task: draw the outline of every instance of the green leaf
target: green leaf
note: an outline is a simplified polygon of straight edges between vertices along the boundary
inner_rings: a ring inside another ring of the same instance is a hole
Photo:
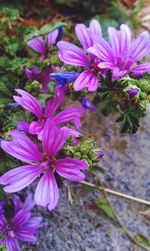
[[[96,202],[95,200],[96,204],[100,210],[102,210],[105,215],[109,218],[115,220],[116,218],[112,209],[109,205],[108,201],[104,198],[100,199],[97,199]]]
[[[31,40],[32,38],[38,36],[38,29],[36,28],[31,28],[29,33],[26,34],[24,38],[24,42],[27,43],[27,41]]]
[[[105,169],[103,167],[97,166],[92,166],[92,167],[89,171],[94,174],[99,173],[105,174]]]
[[[7,251],[6,247],[2,244],[0,244],[0,251]]]
[[[150,240],[146,239],[148,238],[146,237],[140,233],[138,233],[136,237],[136,238],[140,243],[146,247],[150,247]]]
[[[55,25],[47,24],[46,24],[39,30],[38,35],[44,35],[50,32],[51,32],[56,29],[60,26],[65,26],[66,24],[62,22],[56,24]]]
[[[46,24],[40,29],[39,30],[35,28],[32,28],[31,32],[26,35],[25,35],[24,39],[25,43],[33,38],[37,36],[41,36],[45,35],[50,32],[51,32],[56,29],[60,26],[65,26],[66,24],[62,22],[56,24],[55,25],[47,24]]]

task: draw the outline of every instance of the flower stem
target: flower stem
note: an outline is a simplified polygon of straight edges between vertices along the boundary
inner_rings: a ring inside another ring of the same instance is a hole
[[[108,193],[121,197],[126,198],[124,199],[128,199],[139,203],[145,204],[149,206],[150,206],[150,201],[145,200],[135,197],[119,192],[118,192],[114,190],[109,189],[104,187],[104,188],[100,185],[95,184],[83,181],[81,182],[79,183],[81,183],[88,186],[99,189],[99,190],[104,191],[104,190]]]

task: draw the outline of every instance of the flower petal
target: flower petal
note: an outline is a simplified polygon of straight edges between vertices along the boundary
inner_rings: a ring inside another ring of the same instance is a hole
[[[33,208],[35,204],[32,197],[32,196],[31,192],[27,197],[22,207],[23,210],[25,211],[29,211]]]
[[[38,80],[39,74],[39,70],[37,66],[35,66],[31,69],[27,69],[29,68],[25,67],[25,72],[28,79],[33,81],[34,80]]]
[[[55,91],[57,96],[54,98],[47,100],[45,107],[44,116],[46,118],[51,118],[52,116],[55,112],[62,102],[64,98],[64,89],[62,88],[55,88]]]
[[[112,51],[112,49],[108,42],[103,39],[101,39],[100,43],[95,43],[95,45],[94,46],[87,49],[88,52],[94,55],[100,59],[107,62],[108,60],[108,62],[112,62],[112,64],[115,60],[114,59],[114,55]]]
[[[43,167],[42,166],[34,165],[25,165],[27,166],[23,166],[15,168],[7,172],[3,175],[0,178],[0,183],[1,185],[5,185],[4,190],[6,192],[10,193],[19,191],[23,189],[33,182],[40,174]]]
[[[150,63],[144,63],[139,65],[138,65],[132,68],[131,68],[130,72],[134,72],[135,74],[140,75],[145,73],[150,72]]]
[[[54,122],[55,120],[56,125],[63,123],[66,123],[71,121],[72,120],[73,120],[76,127],[78,130],[81,126],[80,117],[84,114],[85,110],[84,108],[80,106],[76,106],[76,107],[69,108],[64,110],[56,115],[53,119]]]
[[[20,210],[21,206],[21,201],[19,196],[15,195],[14,196],[13,202],[14,206],[15,214]]]
[[[120,31],[116,30],[115,28],[109,27],[108,30],[109,38],[113,53],[118,56],[121,52],[120,49],[120,43],[121,45],[120,40],[121,40]]]
[[[29,126],[30,126],[27,122],[23,121],[20,121],[18,124],[17,129],[23,131],[27,132],[28,134],[29,132]]]
[[[92,110],[96,110],[96,106],[92,104],[89,102],[88,101],[86,98],[87,97],[82,97],[81,102],[83,107],[86,109]]]
[[[77,91],[79,91],[85,88],[86,88],[91,92],[97,91],[96,90],[98,87],[98,77],[90,71],[87,70],[87,71],[82,72],[79,76],[74,83],[74,89]]]
[[[12,140],[11,142],[3,140],[1,143],[1,148],[6,152],[12,156],[20,160],[28,163],[29,162],[39,162],[42,158],[42,156],[40,152],[39,153],[38,145],[30,140],[25,134],[25,133],[20,131],[14,130],[13,131],[12,129],[11,134],[13,138],[13,142]]]
[[[7,251],[21,251],[20,246],[19,248],[19,244],[18,241],[14,238],[9,237],[5,238],[5,240]]]
[[[49,157],[54,157],[57,153],[62,147],[66,141],[66,140],[68,136],[66,132],[56,127],[55,123],[53,121],[47,120],[47,121],[44,128],[43,132],[42,141],[43,148],[45,152],[46,152]]]
[[[93,41],[93,43],[94,45],[94,41],[100,42],[100,41],[102,37],[102,32],[100,24],[97,20],[93,19],[90,23],[89,30],[90,30]]]
[[[81,49],[77,46],[69,42],[61,41],[57,43],[58,49],[59,47],[58,55],[61,61],[62,61],[69,64],[79,66],[90,66],[90,63],[86,55],[83,51],[82,49]]]
[[[39,135],[43,129],[44,125],[44,123],[43,125],[41,121],[34,121],[30,124],[29,129],[29,133],[34,135],[35,134]]]
[[[49,75],[53,78],[51,79],[58,81],[59,86],[62,87],[68,82],[74,82],[80,74],[81,73],[75,72],[60,72],[58,73],[52,73]]]
[[[37,240],[36,236],[33,234],[32,233],[30,230],[30,228],[27,228],[23,227],[18,229],[15,231],[16,238],[26,242],[35,243]]]
[[[131,46],[131,31],[127,25],[123,24],[120,26],[120,31],[121,35],[120,44],[121,52],[122,56],[127,54],[128,53]]]
[[[46,172],[40,180],[36,189],[34,200],[35,199],[35,204],[40,205],[46,207],[48,204],[48,209],[51,210],[55,208],[58,202],[59,197],[59,193],[57,184],[53,173],[49,171],[47,172]]]
[[[146,34],[144,33],[145,34],[140,34],[134,42],[132,42],[131,48],[129,52],[129,58],[128,67],[132,65],[134,63],[138,61],[143,57],[150,52],[150,41]]]
[[[84,161],[72,158],[66,158],[62,159],[56,160],[55,165],[57,173],[61,176],[70,180],[75,181],[81,181],[85,179],[85,175],[79,170],[86,170],[88,168],[88,164],[85,162]]]
[[[115,66],[112,70],[112,78],[113,80],[124,76],[128,71],[126,70],[121,70],[120,68],[116,67]]]
[[[14,227],[19,227],[24,225],[24,224],[28,222],[31,216],[31,213],[29,212],[27,212],[22,209],[20,209],[17,213],[12,220],[11,224],[16,226]]]
[[[32,95],[25,91],[20,89],[16,89],[16,92],[20,94],[21,96],[22,97],[17,96],[13,96],[14,100],[19,104],[25,109],[29,111],[39,118],[40,119],[42,115],[42,109],[41,105]]]
[[[26,225],[27,228],[28,226],[31,230],[32,227],[34,230],[34,231],[43,226],[43,224],[41,222],[43,218],[39,216],[37,216],[30,218],[30,219]]]
[[[63,130],[69,135],[67,136],[72,136],[73,138],[77,138],[81,136],[81,133],[78,131],[74,129],[73,129],[65,126],[60,129]]]
[[[77,24],[75,28],[75,31],[76,35],[78,38],[84,49],[86,49],[92,46],[93,44],[92,36],[90,36],[90,33],[88,28],[83,24]]]
[[[98,65],[99,68],[102,69],[113,69],[114,68],[114,64],[113,64],[110,62],[100,62]]]
[[[40,54],[44,54],[45,50],[45,43],[42,37],[36,37],[31,40],[27,42],[27,45],[34,50]]]
[[[58,35],[58,31],[59,33],[58,29],[55,29],[55,30],[49,33],[47,37],[47,43],[49,49],[53,43],[54,45],[56,42],[57,37]]]

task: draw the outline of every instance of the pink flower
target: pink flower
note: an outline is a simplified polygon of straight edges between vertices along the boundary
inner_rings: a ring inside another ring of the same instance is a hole
[[[56,88],[56,97],[48,100],[47,99],[44,111],[43,113],[42,111],[42,107],[40,103],[30,94],[20,89],[16,89],[16,90],[21,96],[22,97],[16,96],[14,96],[14,100],[24,108],[32,113],[37,117],[38,121],[33,121],[29,126],[29,133],[38,135],[38,137],[41,141],[44,126],[47,119],[49,119],[55,121],[56,125],[58,125],[72,121],[73,121],[77,129],[79,129],[81,125],[80,118],[86,110],[83,107],[79,106],[72,107],[68,108],[57,114],[55,114],[56,111],[64,98],[64,89],[62,88]],[[26,123],[23,124],[21,121],[21,127],[19,123],[19,128],[25,130],[25,132],[28,127]]]
[[[0,244],[1,244],[5,245],[8,251],[21,251],[18,241],[19,240],[26,242],[35,243],[37,240],[36,236],[38,228],[42,227],[41,223],[42,217],[32,217],[31,210],[33,208],[34,204],[33,200],[31,195],[29,195],[23,204],[18,196],[14,196],[13,205],[14,203],[14,215],[12,219],[9,218],[9,220],[5,217],[4,212],[0,219],[0,235],[2,236],[0,240]]]
[[[93,46],[96,41],[100,41],[102,37],[101,28],[99,22],[95,20],[92,20],[88,29],[84,24],[77,24],[75,28],[76,35],[78,38],[84,49],[85,50],[83,50],[77,46],[69,42],[61,41],[57,43],[58,49],[59,47],[58,55],[61,61],[62,61],[68,64],[78,66],[84,67],[85,69],[74,82],[74,89],[77,91],[84,89],[82,88],[87,88],[90,92],[94,92],[98,87],[98,79],[97,66],[99,62],[96,57],[89,53],[87,53],[87,49],[92,46]]]
[[[48,209],[51,210],[57,205],[59,197],[58,186],[55,177],[56,173],[61,176],[67,179],[74,181],[80,181],[84,180],[85,176],[81,171],[88,169],[88,164],[84,161],[68,157],[66,158],[57,159],[60,152],[68,137],[68,133],[64,130],[56,127],[53,121],[48,120],[45,125],[43,132],[42,141],[43,153],[40,152],[37,144],[33,142],[22,132],[14,130],[11,134],[13,139],[11,142],[7,141],[2,141],[1,148],[6,152],[12,156],[24,162],[28,163],[28,165],[22,166],[9,171],[0,177],[0,184],[5,186],[3,191],[10,193],[19,191],[23,189],[33,182],[36,178],[42,175],[36,189],[34,199],[36,204],[46,207],[48,204]]]
[[[52,68],[48,68],[41,72],[39,72],[39,70],[37,66],[35,66],[31,69],[27,69],[29,68],[25,67],[25,73],[28,79],[33,81],[36,80],[40,83],[42,91],[45,92],[47,92],[48,87],[47,89],[49,83],[51,79],[51,78],[50,74],[52,70],[50,69]]]
[[[27,42],[27,45],[35,51],[40,54],[40,59],[43,60],[48,57],[50,56],[50,51],[49,51],[51,46],[56,43],[59,32],[59,30],[57,29],[51,32],[43,39],[41,36],[33,38],[33,39]]]
[[[150,63],[145,63],[135,66],[135,63],[140,60],[150,52],[150,41],[148,32],[142,32],[133,42],[131,39],[131,32],[128,26],[124,24],[120,26],[120,30],[119,31],[114,28],[109,27],[108,31],[109,37],[109,42],[108,42],[103,39],[98,43],[97,41],[96,41],[94,46],[88,48],[88,52],[92,54],[97,57],[97,60],[101,61],[98,65],[99,69],[104,71],[109,69],[112,71],[113,79],[115,79],[123,76],[132,72],[136,74],[136,75],[140,75],[142,74],[150,71]]]

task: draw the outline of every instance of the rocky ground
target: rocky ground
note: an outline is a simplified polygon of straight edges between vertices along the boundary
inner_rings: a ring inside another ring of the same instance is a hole
[[[44,225],[39,234],[39,240],[36,246],[29,246],[23,249],[25,251],[109,251],[142,251],[143,249],[135,246],[128,238],[117,224],[103,215],[93,204],[94,197],[95,198],[104,196],[98,191],[88,191],[77,184],[69,184],[73,200],[72,205],[68,201],[68,183],[60,190],[60,200],[58,206],[54,211],[50,212],[40,207],[37,208],[37,213],[42,215],[44,220]],[[150,157],[149,151],[150,147],[150,142],[149,138],[150,134],[150,112],[146,117],[142,123],[141,127],[136,135],[120,135],[117,128],[113,117],[105,118],[101,116],[97,111],[92,114],[88,114],[85,120],[83,129],[86,134],[93,136],[99,142],[106,154],[105,158],[101,161],[100,165],[104,167],[106,171],[105,175],[98,174],[95,180],[102,179],[107,187],[127,194],[145,199],[150,201],[150,173],[149,169]],[[109,196],[121,220],[133,235],[139,232],[148,237],[150,236],[150,222],[144,219],[140,212],[149,209],[145,205],[134,202],[113,196]]]

